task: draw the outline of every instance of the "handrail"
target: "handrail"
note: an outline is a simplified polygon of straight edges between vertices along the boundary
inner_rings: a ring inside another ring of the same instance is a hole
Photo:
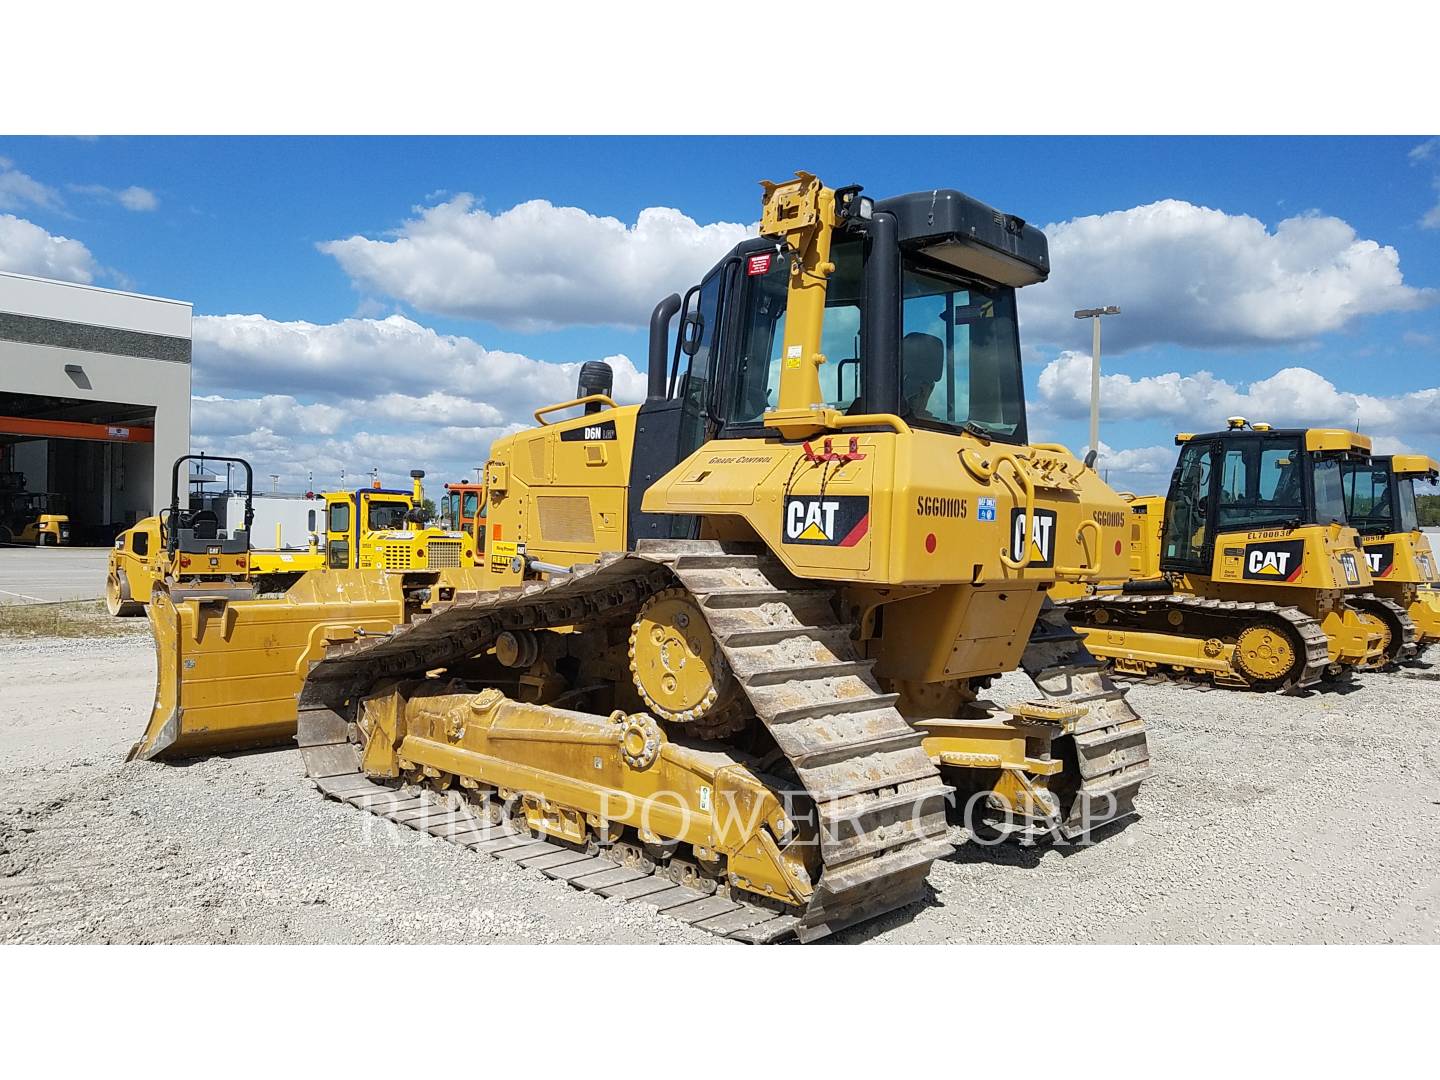
[[[996,456],[995,474],[998,478],[1000,465],[1009,464],[1019,481],[1025,497],[1021,545],[1023,557],[1017,560],[1001,551],[1000,560],[1003,565],[1012,570],[1022,570],[1028,567],[1031,561],[1031,545],[1035,506],[1035,489],[1033,484],[1021,463],[1014,453],[992,448],[992,453]]]
[[[822,410],[825,426],[839,430],[858,427],[887,426],[900,435],[911,435],[913,429],[898,415],[890,413],[883,413],[848,415],[837,410]]]
[[[1092,566],[1083,563],[1078,567],[1064,567],[1057,565],[1054,569],[1055,577],[1080,578],[1091,576],[1099,569],[1101,554],[1100,545],[1103,538],[1099,524],[1092,519],[1087,518],[1081,521],[1076,531],[1076,539],[1084,552],[1085,548],[1083,537],[1088,529],[1093,530],[1095,534],[1095,558]]]
[[[533,415],[537,424],[546,426],[547,422],[541,418],[550,413],[593,403],[599,403],[611,409],[619,407],[607,394],[592,394],[565,402],[548,405],[536,410]]]

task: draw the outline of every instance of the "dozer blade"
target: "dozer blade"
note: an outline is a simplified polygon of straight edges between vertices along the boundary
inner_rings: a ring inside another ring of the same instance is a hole
[[[298,695],[311,662],[321,657],[328,641],[352,639],[357,633],[384,634],[403,619],[403,602],[397,581],[378,573],[367,575],[333,575],[328,586],[304,577],[283,597],[238,602],[196,599],[177,601],[158,588],[148,609],[158,658],[155,702],[145,732],[130,750],[129,759],[173,759],[287,744],[294,740]]]

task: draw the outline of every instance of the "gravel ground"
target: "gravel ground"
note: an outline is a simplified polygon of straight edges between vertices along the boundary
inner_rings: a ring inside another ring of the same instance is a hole
[[[178,766],[122,762],[147,713],[153,688],[153,656],[143,622],[132,636],[91,641],[0,640],[0,942],[715,942],[647,907],[599,899],[500,860],[481,857],[323,799],[305,780],[295,751],[237,755]],[[933,899],[839,936],[856,942],[1436,942],[1440,931],[1440,742],[1435,680],[1386,674],[1361,676],[1354,691],[1287,698],[1140,685],[1131,699],[1149,721],[1157,776],[1141,793],[1142,816],[1084,849],[987,848],[965,843],[932,870]],[[1023,676],[1008,676],[991,691],[1002,702],[1034,695]]]

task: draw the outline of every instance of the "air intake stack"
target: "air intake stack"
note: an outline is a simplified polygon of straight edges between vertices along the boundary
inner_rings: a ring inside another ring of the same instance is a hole
[[[613,370],[606,361],[591,361],[583,364],[580,370],[577,386],[577,397],[582,398],[594,395],[610,396],[613,386]],[[584,409],[587,414],[600,411],[603,406],[600,402],[588,402]]]

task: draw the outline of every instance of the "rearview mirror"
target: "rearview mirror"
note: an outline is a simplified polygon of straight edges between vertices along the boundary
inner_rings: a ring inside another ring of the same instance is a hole
[[[698,350],[701,342],[704,326],[704,317],[697,311],[686,314],[680,328],[680,346],[685,355],[693,357]]]

